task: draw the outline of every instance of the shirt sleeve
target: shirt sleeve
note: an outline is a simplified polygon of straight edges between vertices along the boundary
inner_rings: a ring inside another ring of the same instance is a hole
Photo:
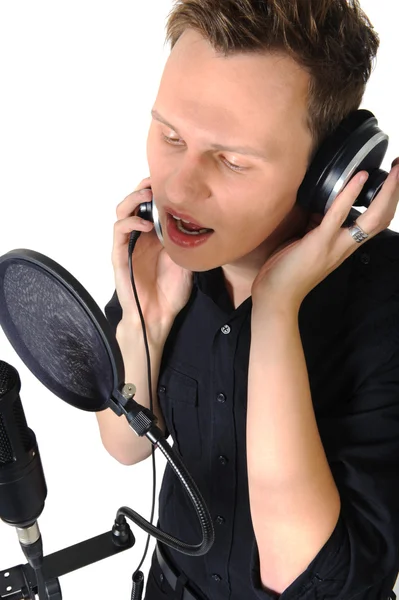
[[[251,583],[257,598],[261,600],[279,599],[284,600],[317,600],[321,598],[343,598],[347,596],[339,596],[342,586],[342,567],[346,568],[350,559],[349,541],[343,518],[341,513],[335,529],[330,538],[303,574],[298,577],[281,595],[263,586],[261,582],[259,554],[256,539],[254,540],[251,558]]]
[[[115,290],[113,295],[109,302],[106,305],[104,311],[105,311],[105,315],[113,330],[116,335],[117,324],[118,325],[122,318],[122,309],[120,304],[118,298],[116,290]]]
[[[287,600],[315,600],[326,597],[332,600],[387,598],[394,586],[399,572],[399,307],[399,260],[392,261],[389,271],[381,264],[381,275],[368,281],[364,277],[362,295],[368,293],[365,307],[358,306],[352,330],[346,340],[348,347],[347,359],[342,366],[347,372],[352,384],[347,393],[336,401],[340,408],[334,414],[318,420],[319,430],[333,476],[341,497],[341,510],[336,527],[329,539],[305,571],[280,595],[263,587],[261,583],[258,548],[255,540],[253,545],[250,568],[251,583],[256,597],[262,600],[278,599]]]

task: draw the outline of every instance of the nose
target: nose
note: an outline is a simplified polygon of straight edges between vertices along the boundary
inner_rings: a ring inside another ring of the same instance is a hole
[[[207,183],[207,173],[204,164],[199,161],[187,156],[184,157],[180,156],[178,165],[172,171],[166,181],[165,186],[165,193],[170,202],[177,206],[180,205],[187,206],[188,202],[195,202],[209,197],[210,193],[209,187]]]

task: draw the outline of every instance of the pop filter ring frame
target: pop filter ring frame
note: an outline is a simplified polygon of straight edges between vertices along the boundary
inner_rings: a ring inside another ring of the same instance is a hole
[[[27,249],[15,249],[0,257],[0,275],[2,271],[2,262],[19,262],[24,261],[35,266],[47,275],[50,274],[54,279],[71,293],[89,318],[95,323],[95,327],[105,345],[112,369],[114,388],[110,393],[110,399],[94,409],[89,409],[60,398],[76,408],[92,412],[99,412],[110,407],[119,417],[124,413],[120,405],[125,406],[127,401],[121,392],[125,376],[123,358],[112,328],[94,300],[76,278],[59,264],[43,254]],[[3,328],[6,335],[12,345],[21,358],[23,354],[19,351],[18,344],[11,340],[6,330]],[[23,360],[30,371],[30,366]],[[55,391],[46,385],[51,392]]]

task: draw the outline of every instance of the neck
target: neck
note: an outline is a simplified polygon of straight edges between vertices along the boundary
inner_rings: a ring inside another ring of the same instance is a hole
[[[257,275],[270,256],[277,250],[279,246],[294,236],[302,235],[308,222],[309,216],[296,204],[291,212],[287,215],[276,229],[256,248],[249,254],[242,257],[233,263],[227,264],[222,266],[223,273],[227,289],[235,307],[244,300],[251,295],[251,291],[252,285]]]

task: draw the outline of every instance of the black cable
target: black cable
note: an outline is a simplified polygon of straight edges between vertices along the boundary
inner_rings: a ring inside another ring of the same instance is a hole
[[[35,568],[35,574],[37,583],[39,600],[48,600],[47,597],[47,593],[45,583],[42,566],[37,567],[39,568]]]
[[[148,549],[150,534],[157,539],[186,554],[196,556],[202,555],[208,552],[214,541],[214,529],[211,515],[197,486],[180,459],[178,454],[174,453],[158,428],[154,426],[152,433],[152,437],[148,437],[152,443],[153,487],[151,522],[146,521],[143,517],[128,507],[122,507],[117,511],[116,523],[124,523],[126,517],[132,520],[148,533],[146,545],[143,557],[137,570],[132,575],[132,589],[131,600],[141,600],[144,582],[144,576],[140,569],[145,559]],[[154,453],[154,445],[160,449],[178,478],[184,487],[193,505],[200,522],[203,539],[198,545],[188,544],[160,530],[152,524],[154,513],[155,503],[156,471]],[[138,297],[133,275],[132,254],[136,243],[142,232],[133,230],[130,235],[128,247],[128,259],[130,278],[142,326],[146,351],[148,371],[148,385],[150,401],[150,411],[153,415],[152,383],[150,357],[145,324]]]
[[[22,548],[24,554],[35,573],[37,585],[37,593],[39,597],[39,600],[48,600],[48,598],[45,581],[43,570],[44,559],[42,538],[38,529],[37,522],[35,525],[39,534],[37,538],[34,542],[27,544],[20,542],[21,550]]]
[[[132,261],[132,255],[134,247],[141,234],[141,231],[132,231],[130,236],[128,248],[128,258],[130,278],[143,330],[145,349],[146,349],[147,363],[148,384],[150,403],[150,409],[153,413],[153,404],[150,355],[147,338],[145,323],[137,293],[134,279]],[[152,511],[151,512],[150,523],[153,524],[153,520],[155,507],[156,471],[155,456],[154,454],[155,448],[151,443],[151,449],[153,473]],[[146,557],[148,549],[150,537],[150,534],[148,534],[144,552],[141,562],[133,575],[133,581],[140,569]]]

